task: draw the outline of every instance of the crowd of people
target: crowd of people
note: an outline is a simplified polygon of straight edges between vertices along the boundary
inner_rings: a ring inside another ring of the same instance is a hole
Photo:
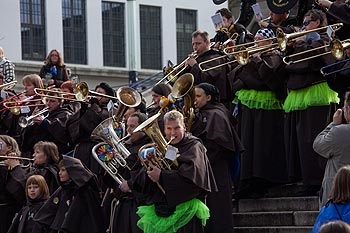
[[[226,8],[218,10],[224,21],[224,30],[219,30],[211,40],[207,32],[199,30],[192,33],[193,53],[185,60],[183,69],[170,84],[160,83],[152,87],[152,102],[148,104],[138,91],[123,94],[136,99],[133,105],[123,101],[108,83],[103,82],[87,95],[82,87],[70,80],[69,69],[65,66],[62,54],[56,49],[51,49],[39,73],[22,77],[23,92],[17,94],[9,90],[2,90],[0,133],[0,233],[50,233],[155,232],[207,232],[233,232],[232,199],[267,197],[271,187],[296,182],[303,184],[299,196],[320,195],[320,213],[312,232],[348,232],[350,193],[350,161],[347,157],[347,135],[350,119],[348,87],[349,68],[326,77],[320,72],[321,68],[336,62],[332,55],[323,53],[325,49],[311,50],[310,54],[316,57],[300,62],[284,62],[283,57],[327,45],[338,36],[338,30],[332,35],[325,35],[323,28],[328,25],[327,21],[336,20],[348,25],[350,3],[318,0],[318,4],[329,9],[326,13],[314,8],[305,14],[302,25],[292,25],[288,10],[271,8],[270,21],[255,17],[260,28],[253,34],[241,25],[234,23],[232,13]],[[4,49],[0,48],[0,68],[1,80],[5,84],[15,80],[13,63],[3,56]],[[280,30],[291,36],[284,49],[275,41]],[[183,75],[193,80],[193,85],[177,85],[184,80]],[[342,64],[334,66],[333,70],[349,67],[350,62],[345,60]],[[185,93],[182,99],[173,99],[180,91]],[[345,59],[350,55],[345,51]]]

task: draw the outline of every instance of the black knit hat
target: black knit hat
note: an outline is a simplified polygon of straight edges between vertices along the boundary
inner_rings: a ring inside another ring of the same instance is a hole
[[[166,97],[171,93],[172,89],[170,85],[162,83],[161,83],[157,85],[152,88],[152,91],[162,96],[165,96]]]
[[[211,84],[207,83],[203,83],[199,84],[195,87],[203,89],[206,95],[211,95],[212,97],[211,102],[219,102],[220,96],[220,94],[218,88]]]

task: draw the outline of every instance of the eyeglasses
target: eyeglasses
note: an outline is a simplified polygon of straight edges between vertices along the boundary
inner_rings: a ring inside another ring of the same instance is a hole
[[[308,26],[309,25],[311,21],[316,21],[314,20],[306,20],[303,22],[303,26]]]

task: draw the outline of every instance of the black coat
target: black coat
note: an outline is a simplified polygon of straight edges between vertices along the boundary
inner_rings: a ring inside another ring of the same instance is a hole
[[[56,65],[57,73],[58,74],[52,75],[51,79],[55,80],[54,81],[54,85],[58,88],[60,87],[62,83],[69,80],[68,75],[68,73],[65,65],[61,66],[52,64],[48,64],[43,66],[42,67],[39,74],[39,76],[43,79],[45,79],[45,75],[49,73],[54,65],[55,67]]]
[[[97,185],[96,178],[92,173],[83,166],[80,160],[67,156],[63,156],[63,165],[66,169],[71,179],[65,183],[61,183],[61,187],[56,190],[38,212],[33,220],[51,230],[51,232],[83,233],[87,232],[92,233],[101,233],[106,231],[106,226],[103,212],[100,205],[99,190]]]

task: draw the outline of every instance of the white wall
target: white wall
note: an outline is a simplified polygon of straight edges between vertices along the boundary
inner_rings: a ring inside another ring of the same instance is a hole
[[[197,23],[198,29],[208,31],[211,37],[214,36],[214,28],[212,24],[210,16],[214,14],[216,10],[223,7],[227,7],[227,3],[220,5],[216,5],[210,0],[136,0],[135,15],[132,17],[125,16],[126,24],[128,26],[128,20],[134,19],[136,22],[136,32],[138,36],[140,31],[139,24],[139,5],[145,5],[158,6],[162,8],[162,31],[163,65],[166,65],[168,60],[176,61],[176,8],[195,10],[197,11]],[[38,62],[21,61],[21,41],[20,18],[20,7],[19,0],[0,0],[0,5],[2,14],[1,18],[6,20],[0,24],[0,46],[4,48],[5,54],[9,59],[15,62],[29,63],[38,64]],[[88,65],[73,65],[79,67],[103,68],[102,22],[101,5],[101,0],[86,0],[87,5],[86,9],[87,25],[87,45]],[[46,43],[48,53],[53,47],[63,51],[62,8],[62,0],[46,0],[45,4],[46,8],[47,38]],[[140,44],[139,37],[135,37],[136,51],[136,69],[140,70]],[[127,70],[130,63],[128,50],[129,40],[127,36],[126,52],[127,56],[126,60],[128,67],[120,70]],[[125,3],[125,14],[128,14],[127,2],[124,0],[119,1],[114,1]],[[117,68],[107,67],[111,69],[119,69]],[[127,33],[128,28],[124,31]]]
[[[19,1],[7,0],[0,0],[1,15],[0,32],[0,47],[3,47],[5,56],[9,58],[12,61],[20,61],[22,57],[21,54],[21,41],[20,20]]]

